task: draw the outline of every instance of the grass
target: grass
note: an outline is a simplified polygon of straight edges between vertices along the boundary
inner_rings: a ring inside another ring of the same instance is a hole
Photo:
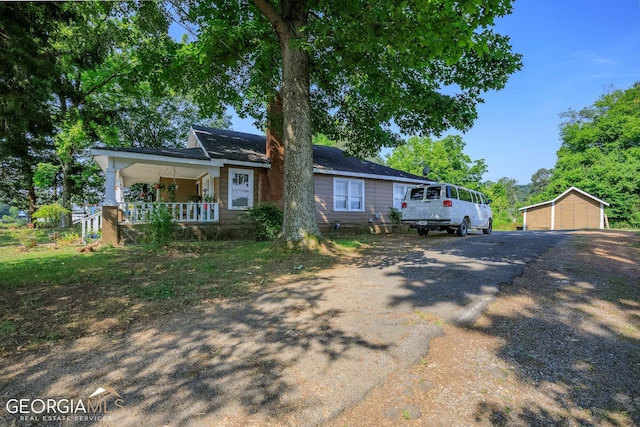
[[[294,280],[334,264],[342,257],[355,252],[361,247],[368,247],[367,236],[344,238],[337,242],[326,244],[321,250],[301,252],[274,247],[268,242],[232,241],[216,241],[175,243],[160,252],[141,246],[133,246],[121,248],[103,247],[93,252],[81,253],[79,244],[54,247],[49,241],[46,231],[38,231],[38,246],[25,251],[6,229],[0,229],[0,355],[8,355],[27,349],[32,349],[53,341],[74,338],[97,332],[122,330],[132,323],[143,321],[219,298],[244,298],[278,280]]]

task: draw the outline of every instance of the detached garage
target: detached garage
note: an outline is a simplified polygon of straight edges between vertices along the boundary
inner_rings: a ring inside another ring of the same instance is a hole
[[[559,230],[590,229],[604,229],[606,220],[604,209],[609,204],[573,186],[554,199],[534,205],[524,207],[519,209],[523,214],[523,230]]]

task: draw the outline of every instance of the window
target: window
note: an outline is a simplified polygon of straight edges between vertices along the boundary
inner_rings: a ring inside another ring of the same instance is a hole
[[[364,211],[364,181],[360,180],[334,178],[334,211]]]
[[[254,174],[253,170],[237,169],[229,169],[229,181],[228,185],[229,193],[229,210],[244,210],[252,207],[253,203]]]
[[[447,186],[446,189],[446,197],[448,198],[457,199],[458,197],[458,193],[457,188],[451,186]]]
[[[393,183],[393,207],[400,210],[402,206],[402,202],[407,191],[411,186],[406,184],[401,184]]]
[[[415,188],[411,190],[410,199],[413,200],[422,200],[424,197],[424,188],[422,187],[418,188]]]
[[[441,187],[433,187],[429,186],[431,187],[427,187],[426,199],[431,200],[440,199]]]
[[[460,188],[458,191],[459,193],[459,199],[465,201],[471,202],[473,201],[471,193],[468,190]]]

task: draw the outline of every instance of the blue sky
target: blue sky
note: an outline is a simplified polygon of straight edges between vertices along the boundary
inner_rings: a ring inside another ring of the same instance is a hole
[[[497,32],[510,36],[514,51],[523,54],[523,69],[511,77],[504,90],[485,94],[485,103],[478,107],[479,118],[472,129],[462,136],[466,144],[465,152],[474,160],[484,158],[490,171],[482,178],[495,181],[502,177],[512,178],[525,185],[539,168],[553,168],[560,143],[559,134],[560,114],[570,109],[578,110],[591,105],[610,88],[625,89],[640,79],[640,0],[515,0],[512,14],[498,21],[496,27]],[[234,116],[233,129],[237,131],[259,133],[252,125],[252,120],[241,120]]]

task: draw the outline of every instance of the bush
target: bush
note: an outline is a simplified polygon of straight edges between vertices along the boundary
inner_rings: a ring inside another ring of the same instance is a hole
[[[35,247],[38,243],[36,231],[35,229],[25,228],[22,227],[11,230],[9,233],[11,237],[19,242],[24,251]]]
[[[275,203],[269,202],[257,204],[246,212],[245,217],[248,221],[255,231],[257,241],[272,241],[276,239],[280,233],[283,221],[283,215],[281,210]]]
[[[37,210],[33,213],[32,218],[37,219],[42,219],[45,221],[45,225],[50,225],[53,227],[60,223],[61,218],[63,214],[68,214],[69,210],[56,203],[51,204],[42,206]]]
[[[150,212],[144,230],[145,237],[147,241],[160,247],[163,246],[167,246],[173,240],[174,222],[172,214],[166,205],[156,205]]]
[[[390,207],[390,217],[392,221],[393,224],[400,225],[402,220],[402,211],[396,208],[392,207]]]

